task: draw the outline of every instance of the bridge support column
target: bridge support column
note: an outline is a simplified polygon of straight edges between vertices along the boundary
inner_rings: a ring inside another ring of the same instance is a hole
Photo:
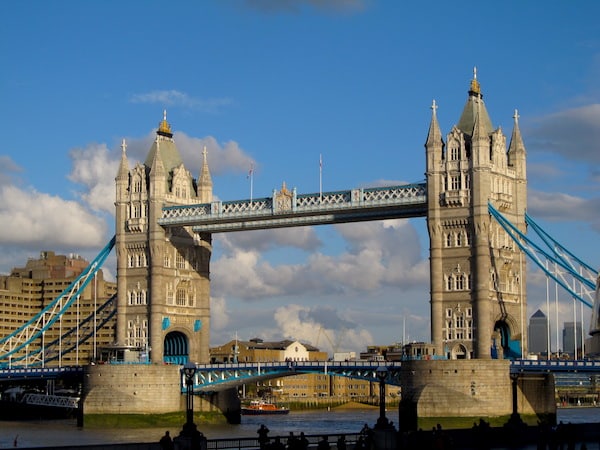
[[[229,389],[204,395],[203,399],[215,406],[221,411],[227,420],[228,423],[233,424],[237,424],[241,423],[241,402],[238,395],[237,388],[231,388]]]

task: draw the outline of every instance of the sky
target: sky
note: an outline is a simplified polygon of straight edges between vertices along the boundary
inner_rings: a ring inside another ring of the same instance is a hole
[[[269,197],[284,184],[303,193],[330,191],[424,181],[426,140],[433,99],[444,137],[458,121],[465,103],[474,66],[494,128],[501,127],[509,140],[516,108],[528,158],[528,212],[544,229],[593,267],[599,267],[600,195],[600,3],[511,1],[474,3],[466,1],[399,2],[388,0],[251,0],[102,2],[24,0],[5,4],[0,44],[2,54],[0,126],[0,273],[8,273],[44,250],[93,258],[114,234],[114,184],[122,139],[126,139],[129,162],[144,161],[164,109],[186,167],[197,177],[206,145],[215,199],[228,200]],[[299,340],[329,351],[364,351],[366,346],[430,340],[428,238],[424,218],[415,219],[219,234],[214,236],[211,266],[211,345],[220,345],[232,339]],[[546,312],[546,281],[530,263],[528,281],[528,317],[539,308]],[[571,300],[560,297],[559,320],[573,320]],[[104,266],[107,278],[115,277],[114,254]]]

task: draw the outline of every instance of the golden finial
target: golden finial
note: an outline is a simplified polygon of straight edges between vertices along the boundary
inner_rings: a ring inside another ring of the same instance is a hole
[[[470,91],[474,93],[479,94],[481,93],[479,81],[478,83],[477,78],[477,69],[478,68],[474,67],[473,72],[473,78],[471,82],[470,89]]]
[[[172,134],[171,128],[168,122],[167,121],[167,114],[166,110],[167,109],[163,110],[163,120],[160,122],[158,131],[161,133]]]

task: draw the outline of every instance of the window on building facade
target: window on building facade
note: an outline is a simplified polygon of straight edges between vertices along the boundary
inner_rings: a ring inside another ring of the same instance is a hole
[[[454,190],[459,190],[460,188],[460,177],[459,175],[455,175],[451,177],[451,189]]]
[[[176,268],[179,269],[185,269],[185,260],[182,254],[178,251],[176,253]]]
[[[456,289],[459,290],[464,290],[464,276],[463,274],[459,274],[456,278]]]
[[[453,145],[450,150],[450,159],[453,160],[457,160],[460,158],[460,154],[459,149],[457,146]]]
[[[453,279],[452,275],[451,275],[447,277],[446,282],[446,289],[449,291],[453,290]]]
[[[177,290],[176,299],[176,305],[179,306],[185,306],[187,302],[186,293],[187,292],[183,289],[179,289]]]

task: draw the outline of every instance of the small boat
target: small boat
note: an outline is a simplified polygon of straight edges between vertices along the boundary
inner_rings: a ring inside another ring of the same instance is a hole
[[[280,415],[289,413],[289,409],[285,407],[278,407],[273,403],[267,402],[263,400],[252,400],[249,404],[241,407],[241,415]]]

